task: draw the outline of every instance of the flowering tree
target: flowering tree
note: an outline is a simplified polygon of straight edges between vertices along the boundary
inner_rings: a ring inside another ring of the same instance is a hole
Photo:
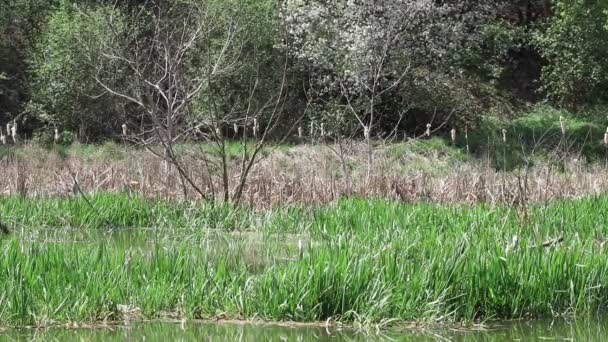
[[[287,30],[287,48],[311,74],[310,82],[311,92],[319,102],[332,106],[342,106],[347,110],[335,110],[321,120],[332,123],[339,122],[338,126],[349,127],[344,123],[350,121],[363,132],[368,148],[368,177],[373,166],[372,137],[384,133],[376,125],[384,115],[397,115],[397,125],[405,114],[404,110],[412,100],[408,87],[432,73],[456,55],[459,49],[478,42],[479,37],[471,32],[471,28],[478,24],[489,12],[484,2],[443,2],[428,0],[342,0],[334,1],[312,0],[287,0],[282,6],[282,17]],[[344,115],[351,119],[346,121]]]

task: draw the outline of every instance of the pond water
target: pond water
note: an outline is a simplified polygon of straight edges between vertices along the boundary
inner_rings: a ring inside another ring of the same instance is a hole
[[[608,331],[608,321],[596,321],[571,323],[563,321],[544,322],[518,322],[499,325],[484,331],[463,331],[450,329],[427,331],[393,331],[380,335],[370,335],[347,330],[327,329],[319,327],[292,327],[271,325],[191,323],[184,324],[160,323],[141,323],[122,326],[107,327],[92,329],[63,329],[57,328],[41,330],[8,330],[0,333],[0,341],[173,341],[317,341],[517,341],[533,341],[546,340],[569,341],[605,341]]]

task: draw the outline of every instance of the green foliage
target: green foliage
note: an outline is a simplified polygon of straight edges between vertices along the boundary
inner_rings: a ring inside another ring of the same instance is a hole
[[[530,206],[525,217],[511,208],[483,206],[444,206],[425,204],[406,205],[388,201],[340,200],[335,206],[313,209],[289,208],[258,215],[247,209],[182,203],[152,202],[123,195],[97,195],[93,199],[98,215],[82,199],[50,199],[37,202],[14,198],[0,200],[0,212],[16,236],[0,241],[0,263],[5,266],[0,275],[1,294],[0,320],[5,325],[28,325],[52,322],[121,320],[125,315],[122,305],[140,309],[144,318],[158,318],[167,313],[192,318],[247,318],[317,322],[329,319],[371,326],[380,323],[418,320],[459,321],[553,317],[557,315],[588,317],[603,309],[608,298],[603,286],[608,280],[605,218],[608,213],[608,198],[600,197]],[[100,229],[105,219],[116,225],[112,230]],[[216,231],[238,227],[239,233]]]
[[[54,132],[46,131],[37,131],[34,135],[32,140],[36,143],[40,145],[46,146],[50,146],[56,144],[63,146],[68,146],[74,143],[76,139],[76,137],[74,133],[66,131],[59,133],[59,138],[56,142]]]
[[[110,16],[109,8],[84,6],[78,7],[69,1],[62,1],[59,7],[50,14],[44,33],[39,38],[32,55],[31,65],[32,79],[32,93],[34,101],[42,105],[42,107],[34,107],[27,113],[46,123],[54,125],[63,129],[79,132],[83,134],[109,128],[116,119],[118,102],[114,98],[111,102],[107,97],[100,97],[104,91],[95,81],[96,69],[102,61],[102,44],[109,44],[121,30],[121,17],[113,17],[112,24],[107,20]]]
[[[544,88],[550,97],[561,104],[573,107],[604,101],[608,98],[608,64],[605,59],[608,52],[608,2],[604,1],[584,0],[557,0],[554,6],[555,15],[549,20],[544,30],[538,34],[537,40],[543,56],[548,61],[543,70]]]
[[[209,24],[213,29],[209,32],[208,41],[201,44],[192,54],[189,69],[189,77],[203,77],[209,80],[197,97],[194,105],[196,109],[193,115],[196,119],[219,119],[229,122],[235,122],[242,126],[246,114],[251,118],[255,113],[263,128],[271,110],[267,109],[270,100],[279,94],[284,69],[282,65],[286,62],[284,56],[276,47],[280,41],[277,6],[275,1],[263,0],[254,1],[244,0],[233,0],[227,1],[211,0],[206,8]],[[218,73],[213,71],[214,67],[223,71]],[[217,64],[209,65],[210,60]]]
[[[526,40],[526,31],[521,27],[516,26],[503,21],[495,21],[481,27],[481,44],[474,46],[470,49],[464,51],[455,56],[454,63],[463,67],[482,77],[488,78],[491,80],[497,80],[501,78],[509,61],[509,55],[511,51],[521,48]]]
[[[493,116],[485,116],[478,127],[469,131],[469,145],[471,153],[480,158],[485,159],[498,169],[511,169],[526,165],[532,166],[537,163],[555,162],[563,158],[576,157],[588,162],[595,162],[604,159],[606,150],[602,139],[608,123],[603,115],[598,115],[594,112],[574,114],[567,111],[539,105],[533,108],[527,113],[511,120],[499,119]],[[463,150],[466,145],[466,141],[460,135],[457,144]],[[566,135],[562,136],[560,117],[564,120]],[[507,143],[503,142],[502,129],[506,129]]]
[[[202,227],[228,231],[248,229],[251,224],[248,211],[226,205],[209,205],[193,203],[176,203],[161,201],[147,200],[137,196],[131,196],[124,194],[99,194],[89,198],[91,205],[82,198],[78,197],[66,200],[56,198],[40,199],[36,202],[17,198],[3,199],[0,205],[0,216],[6,218],[11,225],[27,229],[35,227],[43,227],[51,229],[70,228],[92,229],[97,228],[108,228],[108,224],[115,228],[140,227],[195,229]]]
[[[0,119],[0,123],[4,123],[18,115],[23,106],[27,102],[28,96],[27,64],[28,52],[35,38],[40,31],[44,17],[55,4],[55,0],[15,0],[11,1],[0,1]]]
[[[119,97],[108,95],[94,77],[127,95],[137,97],[150,92],[150,84],[137,81],[129,62],[106,56],[110,52],[122,52],[130,59],[159,55],[153,43],[154,25],[161,22],[167,33],[176,42],[184,19],[205,23],[205,35],[198,35],[179,67],[180,84],[188,88],[190,81],[204,80],[199,96],[182,110],[188,111],[189,120],[197,122],[213,118],[242,124],[246,115],[257,115],[262,127],[273,113],[282,116],[274,130],[281,133],[306,113],[306,132],[310,123],[324,123],[327,131],[349,135],[362,128],[349,106],[366,122],[374,111],[374,136],[390,131],[397,125],[409,134],[420,131],[430,121],[449,121],[450,126],[476,125],[489,109],[498,114],[519,112],[525,102],[536,102],[546,94],[552,103],[576,109],[606,102],[608,98],[608,67],[604,60],[608,52],[608,4],[604,1],[583,0],[483,1],[436,1],[425,7],[414,6],[415,0],[365,1],[352,6],[342,6],[341,2],[249,0],[185,0],[158,3],[158,9],[167,10],[161,21],[150,2],[135,0],[117,2],[80,0],[18,0],[0,2],[0,127],[18,116],[24,136],[53,127],[76,132],[81,140],[111,137],[119,133],[121,123],[140,124],[142,111]],[[152,68],[144,67],[142,79],[162,79]],[[370,96],[370,85],[374,84],[380,96]]]

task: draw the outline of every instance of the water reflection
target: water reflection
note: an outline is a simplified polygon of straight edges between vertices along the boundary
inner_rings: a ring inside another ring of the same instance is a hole
[[[436,330],[432,331],[393,331],[381,336],[377,335],[366,335],[347,330],[332,330],[314,327],[294,327],[244,324],[225,324],[189,323],[184,325],[167,323],[140,323],[126,326],[92,329],[62,329],[58,328],[43,330],[13,330],[0,333],[0,341],[171,341],[302,341],[451,341],[531,341],[546,340],[604,341],[608,335],[607,321],[578,322],[574,323],[561,321],[557,322],[524,322],[504,324],[485,331]]]

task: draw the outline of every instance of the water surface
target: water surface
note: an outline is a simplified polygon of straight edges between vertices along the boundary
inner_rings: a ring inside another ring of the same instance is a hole
[[[426,331],[403,331],[393,330],[382,335],[361,333],[349,330],[329,329],[318,327],[294,327],[273,325],[190,323],[185,324],[173,323],[139,323],[130,325],[89,329],[69,329],[57,328],[42,330],[8,330],[0,333],[0,341],[173,341],[344,341],[537,341],[541,340],[576,341],[605,341],[608,334],[608,321],[597,321],[572,323],[564,321],[544,321],[540,322],[518,322],[499,325],[484,331],[466,331],[451,329],[442,329]]]

